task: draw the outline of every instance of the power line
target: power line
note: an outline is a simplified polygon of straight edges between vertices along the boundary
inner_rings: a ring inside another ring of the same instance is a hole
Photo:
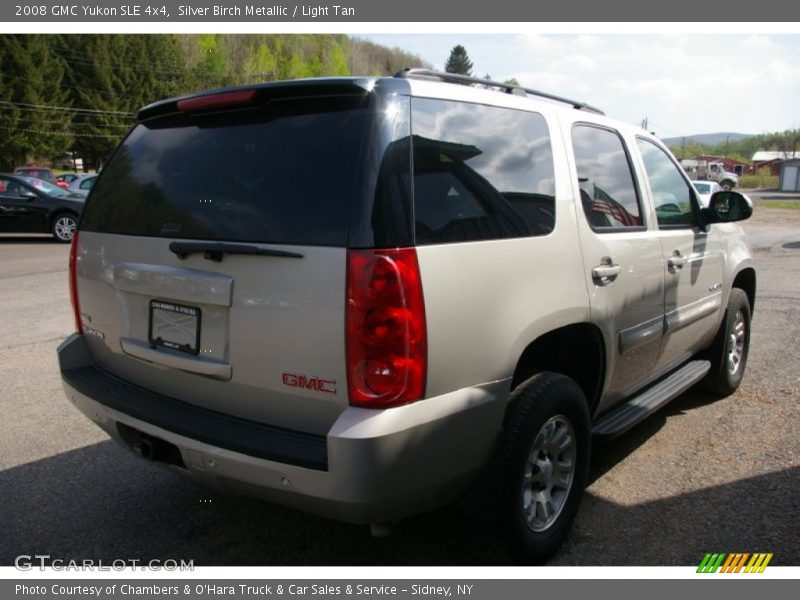
[[[134,66],[140,66],[146,68],[146,72],[170,74],[182,76],[185,76],[189,68],[183,70],[166,68],[162,66],[154,66],[148,61],[139,60],[127,58],[123,60],[115,60],[116,64],[127,67]],[[57,50],[53,50],[52,53],[69,62],[93,66],[95,65],[94,57],[89,54],[75,52],[67,53]],[[114,62],[111,56],[109,58],[110,62]]]
[[[108,59],[112,66],[128,68],[133,65],[142,67],[142,70],[134,71],[138,74],[145,73],[154,73],[167,74],[179,76],[185,76],[190,69],[188,66],[184,69],[171,69],[167,67],[159,66],[154,66],[149,61],[130,58],[121,58],[109,56]],[[93,55],[84,53],[74,52],[66,52],[56,49],[49,49],[51,54],[69,63],[73,63],[90,67],[94,67],[96,63]]]
[[[9,112],[14,111],[21,111],[19,118],[28,118],[39,115],[44,117],[62,115],[63,117],[87,119],[101,119],[106,121],[121,118],[128,120],[127,116],[112,114],[98,114],[90,113],[86,114],[82,113],[75,113],[71,111],[52,110],[20,107],[5,105],[0,101],[0,112],[5,111]],[[112,123],[109,126],[128,126],[124,124]],[[60,122],[63,120],[52,120],[52,122]],[[25,113],[34,113],[34,115],[29,115]],[[130,120],[134,119],[131,115]]]
[[[22,113],[18,118],[26,118],[29,116],[23,113],[32,113],[39,115],[49,115],[60,114],[66,117],[72,118],[77,117],[84,119],[90,118],[95,119],[116,119],[120,118],[133,120],[135,118],[132,115],[128,117],[127,116],[102,114],[66,112],[55,110],[40,109],[9,106],[4,106],[0,102],[0,111],[21,111]]]
[[[109,128],[126,129],[124,130],[130,129],[131,125],[125,124],[91,123],[87,122],[73,121],[66,123],[60,119],[35,119],[36,125],[41,124],[58,125],[67,126],[71,128],[80,127]],[[26,116],[21,116],[20,121],[31,121],[33,120]],[[4,108],[0,107],[0,112]]]
[[[4,127],[0,126],[0,130],[41,134],[61,136],[92,138],[120,139],[123,135],[99,134],[88,134],[76,133],[61,131],[48,131],[35,129]]]
[[[41,110],[53,110],[65,112],[73,112],[81,114],[99,114],[123,116],[134,117],[133,113],[121,111],[88,109],[48,105],[43,105],[18,102],[0,101],[0,105],[8,105],[21,108],[27,108]]]
[[[109,99],[115,98],[112,92],[103,89],[87,86],[75,86],[67,84],[62,81],[59,85],[60,88],[71,89],[80,92],[85,91],[100,92],[104,98]],[[35,80],[18,75],[12,75],[5,73],[0,76],[3,78],[10,78],[32,83],[30,82],[36,83],[36,80]],[[65,77],[61,79],[66,79],[66,75]]]

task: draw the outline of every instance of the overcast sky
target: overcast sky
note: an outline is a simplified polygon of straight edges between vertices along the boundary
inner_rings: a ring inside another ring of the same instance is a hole
[[[603,109],[609,115],[627,122],[639,124],[648,116],[649,129],[664,137],[720,132],[762,133],[800,127],[800,35],[682,34],[636,36],[620,34],[579,35],[476,35],[362,35],[384,45],[405,49],[420,56],[438,69],[442,69],[452,46],[463,44],[473,62],[475,75],[489,74],[498,81],[514,77],[523,85],[584,101]]]

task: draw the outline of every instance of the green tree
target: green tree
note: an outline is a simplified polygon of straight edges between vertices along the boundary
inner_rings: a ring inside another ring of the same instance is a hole
[[[228,64],[224,45],[220,41],[220,36],[213,34],[201,34],[197,36],[197,44],[199,52],[199,59],[194,68],[194,74],[198,84],[202,87],[218,87],[224,84],[228,73]]]
[[[0,145],[0,172],[11,171],[19,161],[21,154],[24,162],[24,132],[20,130],[20,117],[23,111],[14,103],[15,97],[13,82],[13,75],[9,69],[8,64],[9,51],[12,46],[10,36],[0,36],[0,136],[3,141]]]
[[[369,75],[387,75],[406,67],[429,67],[418,57],[397,48],[387,48],[368,41],[341,35],[214,35],[200,34],[178,35],[5,35],[0,38],[0,162],[5,170],[28,160],[49,160],[63,154],[66,149],[75,150],[88,166],[100,166],[134,122],[135,113],[143,106],[159,99],[209,87],[266,80],[320,76]]]
[[[345,48],[338,39],[334,38],[325,52],[323,60],[323,74],[327,76],[346,76],[350,74],[347,62],[347,56]]]
[[[73,107],[81,109],[73,119],[76,139],[74,148],[88,166],[99,167],[133,123],[133,115],[143,106],[162,98],[184,93],[190,86],[189,76],[180,37],[172,35],[147,36],[143,35],[90,35],[72,36],[60,36],[57,52],[69,62],[68,83]]]
[[[242,70],[245,80],[249,82],[273,80],[276,79],[277,71],[277,59],[267,43],[261,43],[252,54],[245,59]]]
[[[472,74],[473,63],[469,58],[466,49],[461,45],[455,45],[452,49],[449,57],[445,64],[445,72],[450,73],[471,76]]]
[[[72,113],[68,110],[69,100],[67,91],[62,87],[66,68],[65,62],[51,52],[51,37],[40,35],[0,35],[0,121],[2,140],[0,147],[0,162],[5,170],[29,160],[48,162],[64,153],[72,143],[71,134]]]
[[[144,78],[135,76],[142,70],[145,57],[141,56],[141,47],[135,43],[132,36],[108,35],[89,35],[85,36],[65,36],[62,40],[62,52],[70,61],[69,80],[73,106],[81,111],[74,118],[74,126],[77,134],[74,149],[83,159],[86,167],[99,168],[131,125],[135,111],[145,103],[144,98],[146,94],[152,100]]]

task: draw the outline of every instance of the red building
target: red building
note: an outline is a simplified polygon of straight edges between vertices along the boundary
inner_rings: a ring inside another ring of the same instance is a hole
[[[715,162],[722,163],[726,171],[732,172],[738,175],[745,173],[751,172],[751,164],[749,163],[740,161],[727,157],[708,155],[696,155],[692,159],[705,161],[710,163]]]
[[[780,175],[782,167],[785,161],[795,159],[800,159],[800,152],[766,151],[759,151],[754,154],[752,159],[754,173],[763,168],[768,168],[771,175]]]

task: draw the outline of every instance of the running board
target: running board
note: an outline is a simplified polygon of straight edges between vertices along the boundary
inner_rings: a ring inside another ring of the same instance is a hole
[[[703,378],[710,369],[710,361],[696,360],[689,362],[663,380],[636,396],[617,407],[597,421],[592,428],[592,434],[594,438],[600,441],[610,440],[624,433],[656,411],[683,393]]]

